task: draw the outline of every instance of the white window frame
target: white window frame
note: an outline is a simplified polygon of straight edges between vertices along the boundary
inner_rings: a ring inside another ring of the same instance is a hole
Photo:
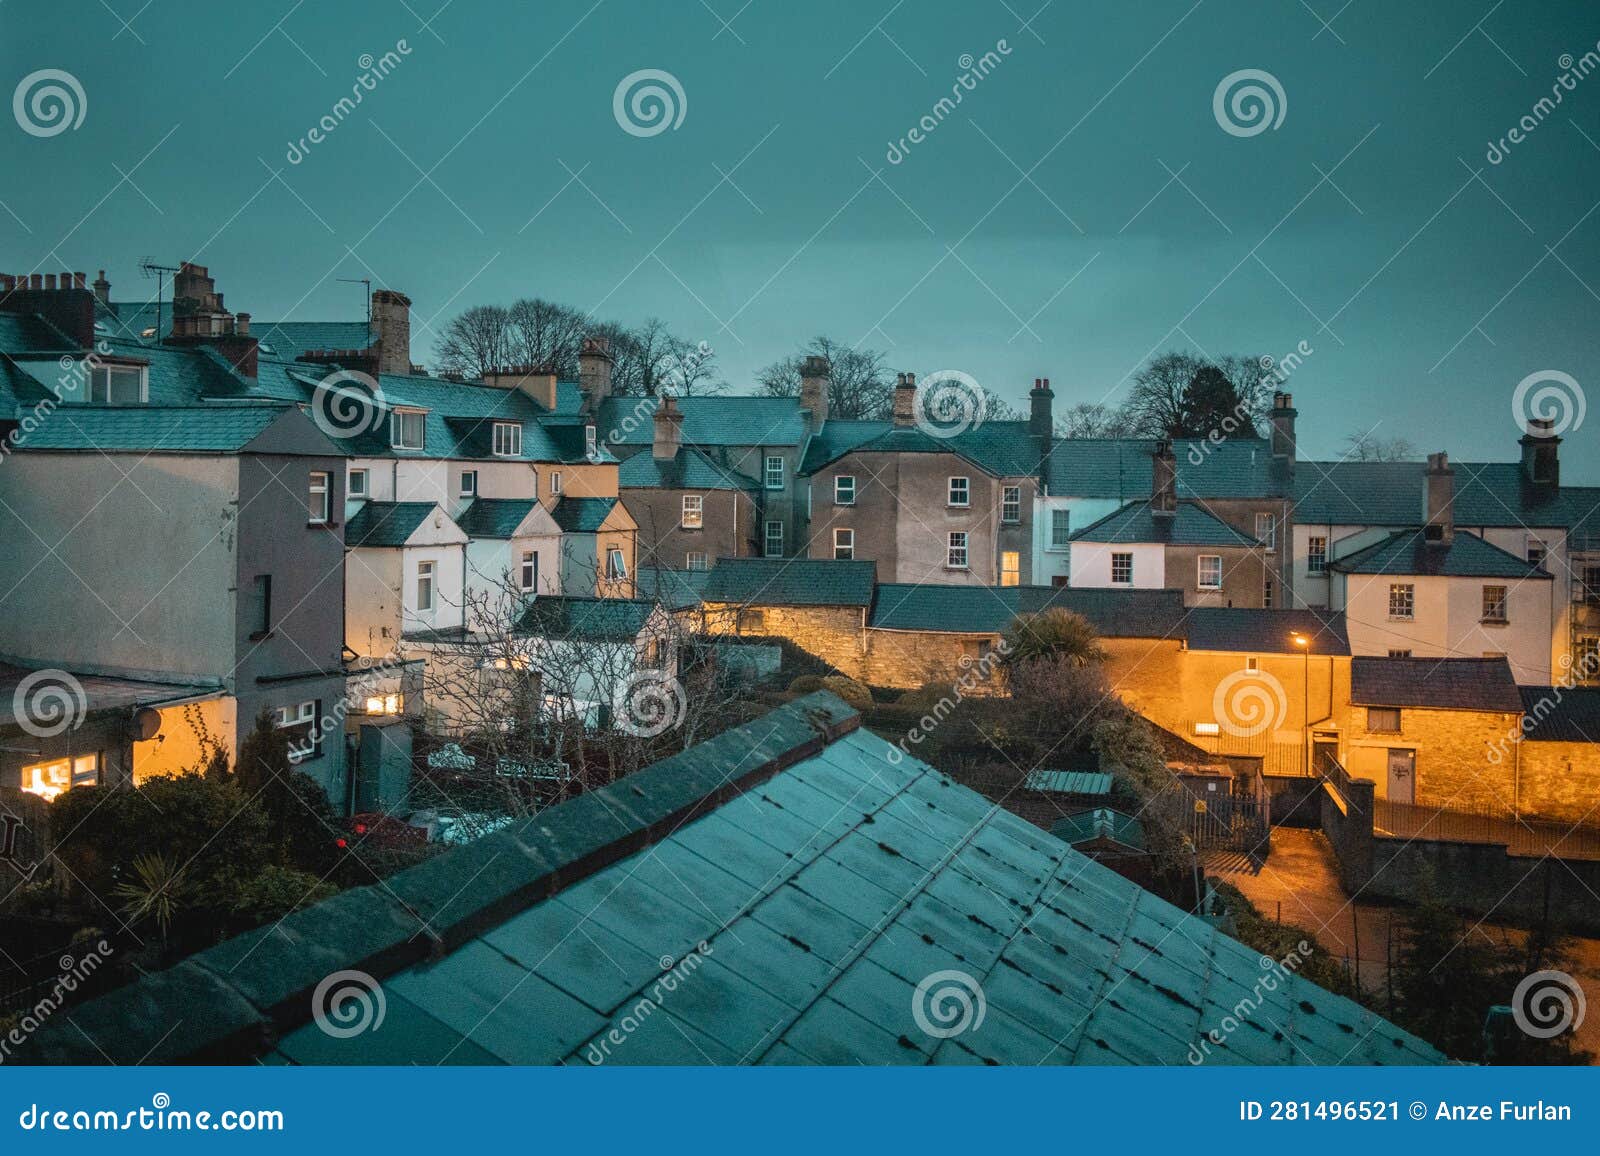
[[[392,449],[420,451],[426,449],[426,410],[406,408],[396,408],[391,413],[391,425],[390,432]],[[415,443],[405,441],[403,437],[405,424],[414,419],[420,436]]]
[[[763,544],[763,557],[782,557],[784,545],[784,523],[780,520],[767,520],[764,525]]]
[[[766,490],[783,490],[785,485],[785,463],[783,457],[779,455],[766,455],[764,459],[764,485]]]
[[[613,546],[607,548],[606,561],[606,576],[608,581],[623,581],[627,579],[628,575],[625,551],[620,547]]]
[[[834,504],[838,506],[853,506],[856,501],[856,477],[852,475],[837,475],[834,479]]]
[[[970,570],[970,540],[967,531],[949,531],[947,539],[947,569],[962,570]]]
[[[702,529],[704,522],[704,500],[703,495],[695,494],[683,494],[681,504],[680,527],[686,529]]]
[[[1318,576],[1326,574],[1328,557],[1328,539],[1326,535],[1310,535],[1307,540],[1307,574],[1311,576]]]
[[[1021,486],[1005,486],[1002,490],[1001,515],[1001,524],[1019,524],[1021,520]]]
[[[1112,552],[1110,558],[1110,580],[1113,585],[1131,585],[1133,581],[1134,569],[1134,555],[1130,552]],[[1119,559],[1126,561],[1126,577],[1121,579],[1117,578]]]
[[[598,457],[597,433],[594,425],[590,424],[585,426],[585,452],[587,457],[591,459]]]
[[[300,746],[290,741],[288,756],[290,763],[297,763],[318,757],[321,752],[321,730],[318,717],[319,713],[317,700],[306,700],[291,706],[277,707],[274,713],[276,729],[294,731],[304,727],[306,732],[305,742]]]
[[[365,468],[350,468],[347,474],[347,499],[370,498],[370,471]],[[359,477],[359,485],[356,483]]]
[[[1392,583],[1389,588],[1388,601],[1389,619],[1399,621],[1415,621],[1415,586],[1410,583]],[[1397,612],[1398,600],[1403,600],[1405,613]]]
[[[1218,554],[1199,554],[1197,558],[1197,569],[1196,576],[1198,590],[1217,591],[1222,590],[1223,572],[1222,556]],[[1206,571],[1214,566],[1215,576],[1214,581],[1208,581]]]
[[[948,479],[947,490],[947,506],[951,508],[970,508],[971,489],[969,476],[952,476]]]
[[[432,613],[435,609],[437,597],[436,584],[436,563],[431,560],[420,560],[416,567],[416,609],[419,614]],[[424,601],[423,591],[427,590],[427,597]]]
[[[458,491],[459,497],[476,497],[478,492],[478,470],[461,470],[459,478]]]
[[[331,519],[331,503],[332,495],[331,474],[325,471],[310,471],[308,477],[308,525],[327,525]]]
[[[550,493],[553,495],[560,495],[563,491],[563,476],[561,471],[552,471],[550,478]]]
[[[1277,516],[1269,512],[1256,512],[1255,517],[1256,538],[1264,544],[1267,553],[1276,553]]]
[[[1509,623],[1509,587],[1503,584],[1485,584],[1482,588],[1482,619],[1485,623],[1504,624]],[[1492,604],[1491,591],[1499,591],[1497,598],[1499,614],[1491,614]]]
[[[1070,549],[1071,529],[1071,508],[1053,507],[1051,511],[1050,534],[1051,532],[1050,548],[1056,550]]]
[[[833,556],[834,560],[854,560],[855,532],[853,528],[834,528]]]
[[[524,592],[536,592],[538,580],[539,560],[538,552],[529,550],[521,553],[519,572],[519,581],[520,589]]]
[[[497,421],[492,424],[492,452],[495,457],[520,458],[522,450],[522,423]]]
[[[121,405],[148,404],[148,367],[116,364],[104,364],[96,365],[85,363],[85,395],[90,404]],[[136,376],[138,383],[138,398],[132,401],[126,399],[115,401],[111,400],[113,380],[117,377]],[[97,397],[96,378],[102,375],[104,383],[104,397]]]
[[[708,569],[706,551],[690,551],[686,553],[685,568],[690,571],[704,571]]]

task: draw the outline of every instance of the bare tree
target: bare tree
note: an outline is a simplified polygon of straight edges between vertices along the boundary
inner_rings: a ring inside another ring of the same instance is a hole
[[[1055,432],[1058,437],[1071,439],[1135,437],[1133,420],[1124,409],[1115,409],[1100,403],[1083,402],[1070,407],[1055,422]]]
[[[1418,454],[1411,442],[1402,437],[1385,439],[1374,436],[1374,431],[1353,431],[1347,435],[1344,443],[1343,456],[1345,460],[1363,462],[1398,462],[1418,460]]]
[[[525,298],[514,302],[508,311],[510,353],[515,363],[548,367],[564,380],[576,377],[578,355],[589,324],[584,314],[567,306],[537,298]]]
[[[1134,375],[1126,409],[1139,436],[1159,438],[1183,437],[1187,431],[1185,395],[1189,384],[1201,363],[1189,353],[1169,352],[1158,356],[1140,368]]]
[[[877,351],[853,348],[825,336],[814,337],[797,353],[770,364],[758,373],[758,388],[763,395],[778,397],[795,397],[799,394],[802,368],[807,356],[821,356],[829,363],[831,372],[829,407],[831,418],[883,420],[892,412],[893,392],[884,354]]]
[[[1209,387],[1220,375],[1230,389],[1227,409],[1237,432],[1250,437],[1260,429],[1278,382],[1256,357],[1230,355],[1208,360],[1187,352],[1171,351],[1153,358],[1135,373],[1125,411],[1136,435],[1151,438],[1180,438],[1205,436],[1218,426],[1217,390]],[[1192,388],[1197,381],[1208,384],[1201,399]]]
[[[435,355],[441,371],[459,373],[472,377],[479,377],[486,371],[509,363],[512,339],[510,311],[494,304],[470,307],[447,323],[435,344]]]

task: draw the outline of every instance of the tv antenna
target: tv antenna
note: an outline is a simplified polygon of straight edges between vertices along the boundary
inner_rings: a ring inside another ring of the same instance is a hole
[[[358,283],[363,285],[365,291],[367,319],[370,337],[372,320],[371,301],[371,280],[367,278],[337,278],[338,281],[346,283]]]
[[[162,288],[164,280],[178,271],[179,267],[169,266],[158,263],[153,257],[145,256],[140,259],[138,268],[145,278],[155,278],[158,282],[156,303],[157,307],[157,323],[155,329],[155,340],[158,345],[162,339]]]

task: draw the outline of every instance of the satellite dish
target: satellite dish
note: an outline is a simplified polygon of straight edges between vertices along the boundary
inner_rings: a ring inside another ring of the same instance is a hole
[[[149,741],[155,738],[160,732],[162,720],[160,712],[156,709],[145,707],[136,711],[133,722],[135,741]]]

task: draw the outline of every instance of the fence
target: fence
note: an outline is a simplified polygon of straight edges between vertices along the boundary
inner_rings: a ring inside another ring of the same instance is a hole
[[[1505,845],[1513,855],[1551,855],[1565,859],[1600,859],[1600,827],[1577,825],[1563,822],[1515,817],[1489,809],[1444,809],[1423,804],[1407,804],[1379,798],[1373,802],[1375,833],[1405,838]]]

